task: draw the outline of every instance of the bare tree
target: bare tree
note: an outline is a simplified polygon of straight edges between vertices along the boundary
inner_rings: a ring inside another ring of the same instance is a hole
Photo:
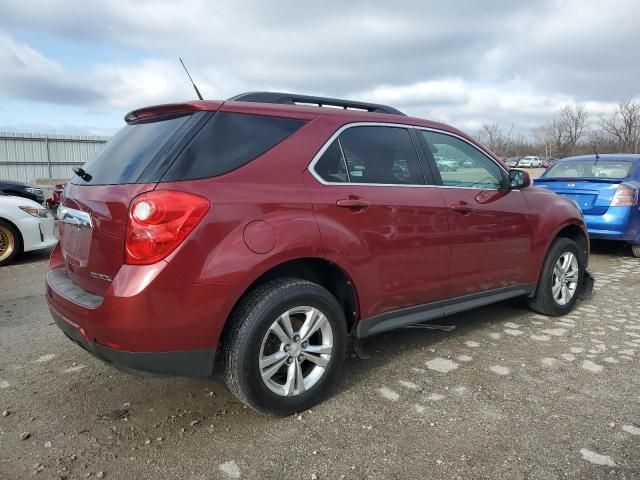
[[[631,153],[637,153],[640,145],[640,102],[632,102],[630,99],[619,103],[618,110],[609,116],[601,115],[599,124],[602,130],[616,139],[618,143],[618,147],[622,152]]]
[[[574,153],[576,147],[585,134],[586,125],[588,114],[584,105],[579,104],[575,106],[566,106],[559,111],[557,118],[560,141],[563,153]]]
[[[502,150],[505,143],[505,138],[503,133],[499,126],[495,123],[483,123],[480,130],[479,135],[482,142],[491,150],[497,154],[502,154]]]
[[[555,134],[556,130],[555,125],[551,122],[532,129],[533,136],[538,143],[544,146],[545,151],[545,155],[550,156],[552,155],[552,148],[555,142],[556,138]]]

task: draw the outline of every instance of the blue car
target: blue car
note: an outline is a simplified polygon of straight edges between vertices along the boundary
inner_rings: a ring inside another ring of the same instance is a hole
[[[634,257],[640,257],[640,207],[639,203],[640,177],[640,154],[603,154],[598,156],[594,155],[570,157],[559,161],[544,172],[540,178],[535,180],[535,186],[548,189],[575,201],[581,209],[591,238],[623,241],[631,245]]]

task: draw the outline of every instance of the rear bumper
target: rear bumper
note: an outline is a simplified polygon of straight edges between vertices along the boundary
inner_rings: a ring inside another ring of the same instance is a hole
[[[610,207],[604,215],[593,215],[585,214],[584,217],[588,230],[590,238],[625,241],[634,243],[640,240],[640,210],[636,207]]]
[[[243,284],[197,284],[185,282],[179,265],[175,268],[164,262],[146,266],[123,265],[118,274],[110,281],[103,295],[97,295],[83,289],[73,282],[60,262],[60,248],[56,247],[52,255],[50,268],[46,281],[46,299],[52,315],[59,327],[75,342],[97,357],[122,370],[138,374],[169,375],[196,377],[208,376],[212,372],[215,352],[219,349],[218,343],[227,318],[238,297],[247,287]]]
[[[216,350],[214,348],[183,351],[159,352],[131,352],[110,348],[91,341],[87,337],[86,331],[81,327],[66,319],[51,307],[50,309],[53,319],[66,336],[95,357],[128,374],[147,377],[168,376],[201,377],[208,377],[212,375]]]

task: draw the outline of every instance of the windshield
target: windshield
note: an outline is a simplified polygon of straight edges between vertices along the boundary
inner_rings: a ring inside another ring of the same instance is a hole
[[[563,162],[559,162],[549,169],[544,176],[546,178],[604,178],[623,179],[629,176],[632,167],[634,163],[630,161],[613,161],[609,160],[605,161],[601,160],[597,162],[593,160]]]

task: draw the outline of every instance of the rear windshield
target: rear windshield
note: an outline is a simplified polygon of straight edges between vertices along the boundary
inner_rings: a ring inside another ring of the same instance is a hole
[[[545,174],[543,178],[603,178],[624,179],[628,177],[635,162],[619,160],[619,161],[606,160],[606,161],[601,160],[597,162],[593,160],[563,162],[561,161],[554,164]]]
[[[147,123],[128,125],[122,128],[102,149],[97,155],[83,166],[84,170],[92,176],[88,182],[77,177],[73,178],[72,183],[81,184],[114,184],[133,183],[137,182],[142,173],[165,144],[188,119],[189,115]]]
[[[275,146],[295,132],[306,122],[302,120],[246,114],[218,112],[206,123],[163,177],[161,181],[177,181],[204,178],[222,175],[243,166]]]

